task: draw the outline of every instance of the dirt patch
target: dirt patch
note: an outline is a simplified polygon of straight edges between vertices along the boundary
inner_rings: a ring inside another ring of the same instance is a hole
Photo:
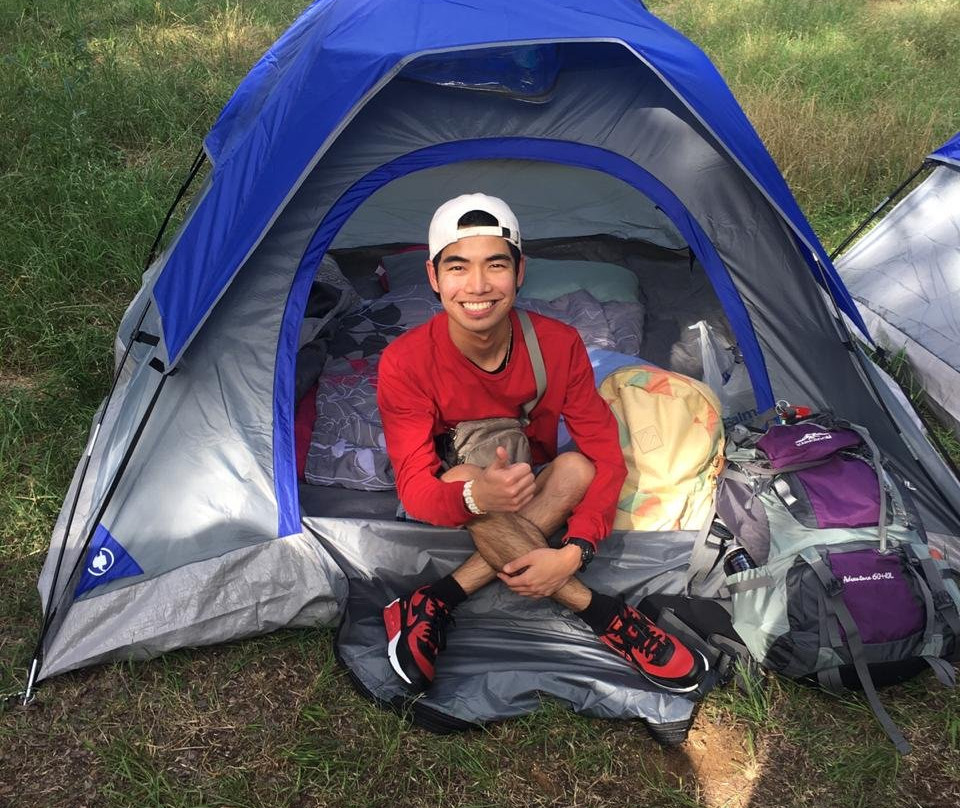
[[[683,747],[683,756],[678,761],[677,775],[692,776],[699,785],[704,805],[710,808],[745,808],[751,804],[758,779],[764,768],[765,755],[755,748],[752,734],[739,724],[722,725],[709,719],[701,712],[698,716]]]
[[[0,396],[17,390],[28,391],[32,391],[37,389],[38,385],[34,378],[17,374],[0,371]]]

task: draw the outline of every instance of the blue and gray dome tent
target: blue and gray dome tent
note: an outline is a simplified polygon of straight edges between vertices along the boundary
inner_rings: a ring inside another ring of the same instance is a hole
[[[891,351],[903,350],[929,402],[960,436],[960,132],[925,158],[922,166],[876,210],[876,214],[925,169],[929,174],[891,209],[876,226],[838,259],[837,266],[876,342]]]
[[[113,658],[146,658],[177,647],[209,644],[283,627],[336,623],[357,591],[396,576],[424,574],[437,561],[424,551],[441,546],[465,553],[463,533],[352,512],[309,505],[297,478],[293,440],[294,376],[298,339],[312,280],[323,257],[388,244],[421,242],[433,207],[456,192],[480,190],[504,196],[517,211],[529,246],[563,239],[646,246],[672,258],[646,277],[648,296],[665,286],[703,281],[715,312],[739,347],[761,411],[780,398],[833,409],[868,427],[915,484],[930,530],[948,542],[960,535],[960,486],[889,394],[872,390],[876,371],[847,337],[840,311],[860,325],[857,310],[771,159],[722,79],[702,52],[634,0],[484,0],[320,0],[308,8],[243,80],[203,143],[212,167],[181,229],[151,267],[121,326],[116,384],[100,412],[66,500],[39,583],[45,622],[30,681]],[[691,704],[625,683],[617,660],[596,660],[590,643],[572,660],[589,674],[550,680],[549,666],[527,658],[522,677],[493,632],[490,651],[505,658],[485,671],[516,695],[551,691],[587,713],[638,716],[663,725],[690,717]],[[621,582],[601,556],[590,572],[638,593],[678,587],[691,534],[613,536],[607,551],[634,554],[641,579]],[[469,704],[472,717],[497,718],[513,708],[475,698]],[[693,323],[680,321],[683,295],[675,296],[678,330]]]

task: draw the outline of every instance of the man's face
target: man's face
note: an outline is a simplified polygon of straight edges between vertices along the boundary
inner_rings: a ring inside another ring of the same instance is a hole
[[[442,249],[437,267],[428,259],[427,270],[432,289],[439,294],[441,302],[450,319],[452,329],[460,329],[477,335],[495,331],[507,317],[516,297],[517,289],[523,280],[524,260],[521,256],[519,267],[514,265],[507,240],[496,236],[471,236],[459,240]]]

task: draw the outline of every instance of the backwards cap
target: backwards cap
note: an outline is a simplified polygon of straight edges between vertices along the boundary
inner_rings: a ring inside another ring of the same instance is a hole
[[[445,247],[465,237],[487,235],[501,237],[520,249],[521,241],[518,220],[508,205],[501,199],[480,193],[460,195],[444,203],[436,211],[430,223],[428,239],[429,247],[429,255],[432,259]],[[458,228],[458,222],[463,215],[472,211],[483,211],[495,218],[499,222],[497,226],[472,225]]]

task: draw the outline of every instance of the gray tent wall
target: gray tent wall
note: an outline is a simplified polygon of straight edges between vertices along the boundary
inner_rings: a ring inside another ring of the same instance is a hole
[[[903,349],[930,403],[960,436],[960,166],[941,163],[867,234],[835,263],[855,300],[875,342],[895,352]]]
[[[627,66],[562,74],[549,104],[529,104],[502,97],[394,80],[370,101],[319,160],[214,309],[163,390],[101,522],[141,565],[145,574],[110,582],[70,603],[75,579],[61,574],[53,598],[64,603],[45,641],[41,678],[114,657],[148,657],[176,647],[212,643],[263,632],[282,626],[333,623],[345,596],[345,577],[316,541],[299,533],[279,537],[274,472],[274,397],[289,394],[274,389],[285,306],[302,313],[305,301],[288,297],[295,274],[319,222],[347,189],[379,165],[419,148],[466,138],[522,136],[597,145],[624,155],[652,173],[681,199],[719,253],[751,317],[776,395],[834,409],[867,426],[917,481],[928,518],[939,533],[959,535],[957,522],[932,489],[874,399],[838,333],[835,321],[782,219],[750,181],[652,72],[638,62]],[[139,364],[118,392],[91,461],[98,482],[81,497],[64,555],[63,570],[74,569],[103,494],[161,375],[148,364]],[[475,182],[476,163],[407,176],[402,189],[425,201],[419,216],[397,210],[405,240],[421,240],[427,227],[422,212],[451,194],[474,189],[458,183]],[[566,198],[548,200],[555,217],[530,217],[527,239],[552,233],[542,223],[574,236],[595,225],[576,220],[579,209],[603,210],[605,186],[625,190],[618,179],[570,187]],[[638,199],[639,222],[619,222],[622,235],[648,237],[657,212]],[[61,520],[39,585],[45,602],[49,601],[54,560],[65,539]],[[533,184],[511,201],[522,218],[544,204]],[[490,164],[489,189],[509,166]],[[956,481],[947,476],[948,495],[960,502]],[[280,411],[290,418],[293,403],[284,400]],[[356,215],[360,229],[365,215],[362,207]],[[667,227],[665,244],[677,236]]]

